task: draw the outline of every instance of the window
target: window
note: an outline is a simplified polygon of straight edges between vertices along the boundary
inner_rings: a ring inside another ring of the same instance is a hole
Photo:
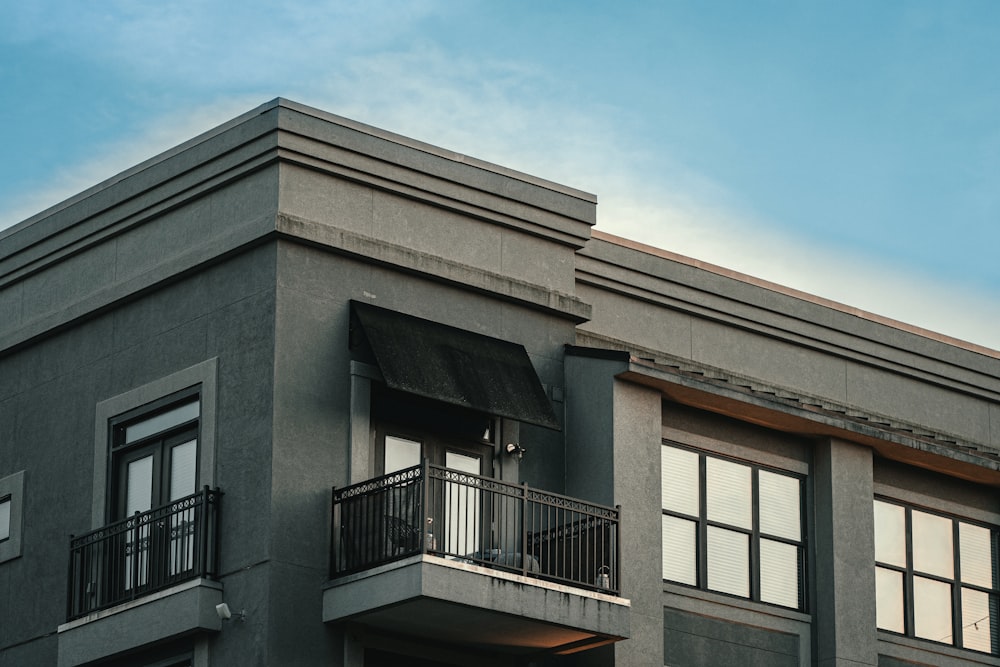
[[[130,414],[114,420],[112,428],[112,478],[115,489],[112,503],[114,519],[119,519],[160,506],[192,494],[197,490],[197,463],[198,419],[200,415],[200,403],[196,394],[174,399],[156,407],[140,409],[139,415]]]
[[[21,556],[22,540],[22,516],[24,485],[24,470],[0,479],[0,563]]]
[[[987,653],[998,654],[997,532],[995,528],[877,498],[874,502],[875,535],[877,625],[880,629]]]
[[[803,477],[692,450],[664,443],[661,454],[662,528],[662,573],[665,580],[795,609],[804,609]]]
[[[114,419],[111,426],[112,444],[112,522],[138,515],[149,518],[137,519],[136,530],[127,534],[124,552],[124,590],[131,590],[181,576],[195,568],[196,521],[194,507],[175,502],[193,495],[198,490],[198,439],[200,407],[199,395],[188,391],[143,407]]]
[[[0,499],[0,541],[5,541],[9,539],[10,535],[11,504],[11,500],[8,495],[7,497]]]
[[[93,477],[92,528],[96,529],[105,525],[116,516],[118,499],[114,495],[120,485],[112,476],[114,472],[112,449],[120,449],[122,434],[114,432],[127,421],[141,420],[165,405],[197,393],[199,400],[197,458],[197,481],[199,485],[215,486],[215,417],[217,398],[217,359],[212,358],[101,401],[96,405]]]

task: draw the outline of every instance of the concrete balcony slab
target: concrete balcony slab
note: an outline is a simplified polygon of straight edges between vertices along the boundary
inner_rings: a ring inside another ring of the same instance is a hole
[[[522,655],[534,653],[571,653],[627,638],[629,634],[630,602],[624,598],[501,571],[433,555],[415,556],[332,581],[323,592],[323,621],[329,623],[350,622],[378,630],[483,650]]]

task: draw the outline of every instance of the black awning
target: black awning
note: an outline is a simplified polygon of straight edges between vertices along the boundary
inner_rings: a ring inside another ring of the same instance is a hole
[[[554,429],[560,426],[524,346],[352,300],[352,309],[386,383],[390,388],[495,415]]]

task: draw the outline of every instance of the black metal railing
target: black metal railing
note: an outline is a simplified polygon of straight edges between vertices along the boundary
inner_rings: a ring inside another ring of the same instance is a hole
[[[146,512],[136,514],[80,536],[71,536],[69,567],[68,620],[72,620],[155,592],[184,581],[200,577],[215,577],[218,560],[218,528],[221,491],[204,487],[202,491]]]
[[[331,578],[336,578],[417,554],[430,554],[529,576],[615,594],[619,593],[619,566],[620,510],[520,485],[425,463],[341,489],[333,489],[333,538],[331,544]]]

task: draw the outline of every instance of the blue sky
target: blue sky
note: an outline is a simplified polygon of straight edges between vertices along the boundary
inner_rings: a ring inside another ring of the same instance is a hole
[[[172,2],[38,0],[8,5],[0,30],[0,132],[7,150],[0,166],[0,230],[177,143],[278,95],[599,195],[597,228],[996,349],[1000,344],[1000,73],[1000,3],[991,0],[685,1],[638,2],[437,0],[345,2],[180,0]]]

